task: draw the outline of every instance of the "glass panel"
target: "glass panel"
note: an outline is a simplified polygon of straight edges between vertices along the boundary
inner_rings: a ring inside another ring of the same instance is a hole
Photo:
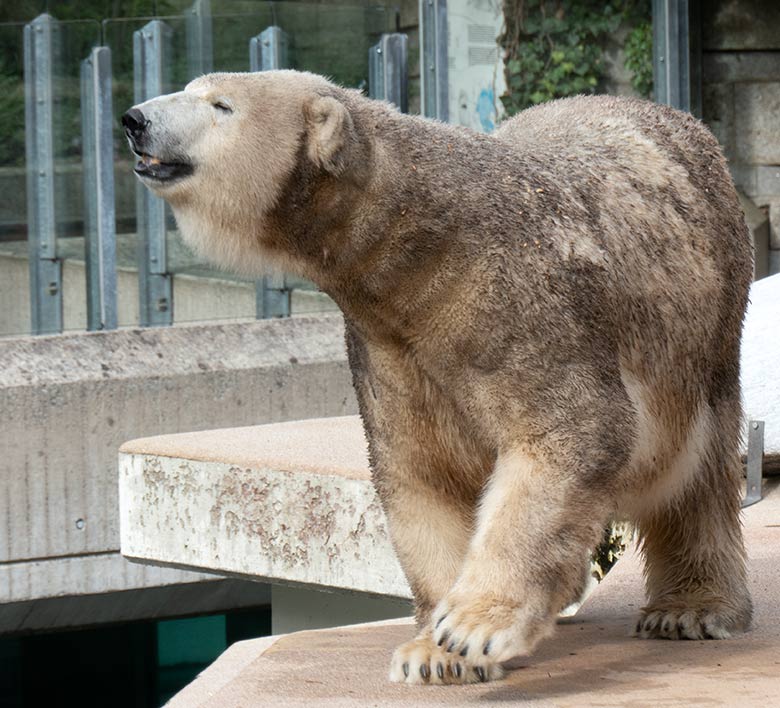
[[[23,23],[0,24],[0,303],[0,335],[30,333],[30,317],[27,248],[26,175],[25,162],[25,119],[23,69]]]
[[[186,41],[186,22],[184,16],[170,17],[154,17],[107,20],[103,22],[103,42],[112,52],[112,80],[114,127],[114,173],[116,200],[117,276],[118,287],[117,300],[119,326],[138,325],[140,321],[139,288],[138,273],[140,244],[136,221],[136,204],[138,183],[133,171],[134,161],[119,119],[134,103],[134,33],[142,29],[155,19],[163,22],[167,28],[165,49],[166,53],[163,93],[181,90],[188,80]],[[168,272],[173,272],[183,246],[172,244],[177,253],[168,252]],[[169,212],[168,228],[173,232],[175,224]]]
[[[207,65],[193,51],[193,7],[189,0],[171,0],[162,5],[177,16],[106,20],[101,24],[92,20],[56,21],[53,36],[53,96],[54,198],[57,242],[56,255],[62,262],[63,323],[65,331],[86,329],[84,210],[80,90],[80,65],[94,45],[105,44],[112,50],[119,326],[139,324],[138,267],[138,236],[136,232],[136,185],[131,158],[118,119],[134,101],[133,33],[155,18],[164,21],[169,29],[166,92],[178,90]],[[288,36],[288,66],[327,75],[343,85],[365,89],[368,75],[367,51],[382,32],[394,30],[398,10],[394,7],[336,6],[300,3],[260,3],[249,0],[211,0],[211,65],[215,71],[244,71],[249,69],[249,40],[271,25],[279,26]],[[27,242],[23,22],[0,24],[0,296],[5,304],[0,313],[0,335],[30,333],[29,263]],[[167,220],[168,271],[175,281],[174,321],[254,318],[256,311],[255,282],[216,270],[195,258],[179,239],[173,218]],[[336,309],[334,304],[308,282],[288,277],[293,314]],[[54,16],[75,17],[80,10],[67,2],[33,3],[24,8],[31,20],[47,7]]]
[[[63,327],[65,331],[87,329],[86,305],[86,262],[84,212],[84,186],[82,154],[81,95],[81,61],[90,55],[92,47],[100,45],[100,24],[94,21],[67,21],[55,23],[54,42],[55,67],[53,78],[54,109],[53,113],[55,210],[57,226],[57,256],[62,262]]]
[[[53,78],[54,110],[53,117],[55,164],[55,206],[58,226],[57,255],[60,259],[77,261],[82,265],[85,261],[82,150],[81,99],[81,61],[89,56],[92,47],[100,45],[100,24],[92,21],[57,22],[54,38],[55,69]],[[71,312],[66,318],[65,329],[86,329],[85,307],[80,307],[80,313]],[[85,284],[77,290],[79,298],[84,299]]]
[[[367,51],[382,32],[394,30],[396,10],[383,7],[335,6],[289,3],[211,2],[213,71],[249,71],[249,40],[274,23],[288,34],[290,67],[327,75],[343,85],[366,88],[368,75]],[[174,220],[170,219],[167,237],[167,267],[174,279],[174,322],[254,318],[256,314],[255,282],[214,268],[198,259],[180,240]],[[133,104],[133,32],[143,27],[151,17],[103,22],[104,43],[112,49],[116,133],[115,174],[117,198],[118,267],[129,269],[137,267],[137,245],[133,162],[117,119]],[[184,16],[161,18],[170,29],[167,68],[170,77],[166,91],[181,90],[191,78],[199,73],[201,63],[188,54],[187,32],[193,30]],[[337,310],[335,304],[308,282],[295,278],[288,278],[291,294],[292,314],[301,314]],[[119,311],[121,324],[129,324],[122,315],[133,309],[126,298],[138,292],[122,286],[125,276],[120,269]]]
[[[100,25],[94,21],[54,22],[52,36],[52,116],[54,163],[54,198],[57,243],[56,256],[63,261],[62,285],[64,329],[86,329],[86,296],[82,165],[81,157],[80,62],[100,40]],[[4,303],[0,316],[0,335],[30,333],[30,316],[29,267],[27,220],[23,40],[23,23],[0,25],[0,294]]]

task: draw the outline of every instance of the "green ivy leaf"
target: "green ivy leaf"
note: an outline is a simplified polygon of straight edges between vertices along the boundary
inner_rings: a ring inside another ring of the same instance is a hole
[[[521,0],[504,0],[505,29],[500,42],[506,53],[505,71],[508,90],[501,100],[509,116],[529,106],[554,98],[575,94],[595,92],[605,72],[603,52],[607,42],[614,40],[614,33],[623,25],[628,31],[624,48],[627,68],[631,73],[633,87],[642,95],[649,95],[652,90],[652,35],[649,0]]]

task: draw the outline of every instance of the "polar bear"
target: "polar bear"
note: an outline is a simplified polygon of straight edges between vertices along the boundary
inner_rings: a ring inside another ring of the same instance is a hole
[[[647,102],[604,96],[563,99],[522,112],[489,136],[405,114],[311,74],[282,71],[251,74],[214,74],[198,78],[181,91],[135,106],[122,117],[142,183],[171,204],[184,238],[197,252],[226,267],[256,275],[269,261],[316,282],[344,312],[349,360],[369,445],[373,478],[386,514],[395,549],[414,594],[420,634],[394,652],[389,678],[406,683],[462,683],[500,678],[502,661],[533,649],[554,627],[556,615],[582,588],[587,551],[596,545],[609,518],[631,520],[641,532],[648,597],[635,629],[639,638],[724,638],[749,626],[751,614],[740,520],[740,438],[739,343],[752,269],[749,234],[719,146],[707,129],[690,115]]]

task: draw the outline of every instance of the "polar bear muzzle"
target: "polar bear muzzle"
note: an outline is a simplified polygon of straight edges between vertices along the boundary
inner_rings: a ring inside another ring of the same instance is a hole
[[[149,128],[151,121],[137,108],[131,108],[122,116],[122,122],[131,150],[138,159],[134,171],[139,177],[151,180],[157,183],[169,182],[192,175],[194,171],[193,165],[188,162],[177,160],[163,159],[150,153],[149,142],[150,144]]]

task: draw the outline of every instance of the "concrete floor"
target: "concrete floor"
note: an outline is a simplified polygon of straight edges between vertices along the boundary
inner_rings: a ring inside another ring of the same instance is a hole
[[[759,706],[767,708],[780,705],[780,480],[765,484],[765,500],[746,510],[745,521],[751,586],[755,607],[754,627],[748,633],[723,641],[697,641],[639,640],[629,635],[644,599],[640,560],[635,551],[620,561],[575,617],[560,624],[555,637],[544,642],[535,655],[509,661],[507,678],[499,682],[469,686],[413,687],[391,684],[385,679],[393,647],[413,636],[414,628],[409,619],[263,638],[234,645],[169,704],[174,708],[250,706],[362,707],[369,706],[486,705],[536,706]]]

